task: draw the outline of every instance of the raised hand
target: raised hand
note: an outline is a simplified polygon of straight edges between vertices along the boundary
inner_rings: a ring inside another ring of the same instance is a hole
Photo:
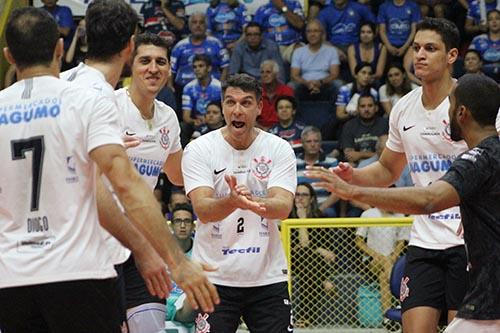
[[[340,178],[332,169],[328,169],[321,167],[314,166],[312,167],[308,167],[305,173],[306,177],[313,179],[321,180],[313,183],[313,186],[316,186],[325,189],[330,192],[337,194],[341,198],[345,200],[350,200],[352,195],[352,190],[353,186],[349,184],[345,181]]]
[[[144,251],[134,251],[134,258],[137,269],[143,278],[151,295],[161,298],[167,298],[171,289],[174,287],[167,272],[165,263],[157,253],[152,246],[148,246]]]
[[[259,215],[265,213],[266,209],[265,204],[261,202],[257,202],[253,197],[247,187],[243,185],[238,185],[235,176],[226,174],[224,178],[230,188],[230,199],[236,208],[238,208],[246,210],[250,210]]]
[[[345,181],[347,182],[351,182],[352,181],[353,173],[353,166],[348,163],[344,162],[340,162],[336,167],[330,169],[330,170]]]

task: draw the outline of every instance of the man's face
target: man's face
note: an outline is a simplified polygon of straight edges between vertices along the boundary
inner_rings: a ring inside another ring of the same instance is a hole
[[[481,69],[482,64],[481,60],[477,54],[473,52],[469,52],[465,55],[464,60],[464,68],[467,73],[478,73]]]
[[[207,66],[207,64],[203,61],[194,61],[193,66],[193,70],[195,77],[199,80],[207,79],[211,70],[211,66]]]
[[[291,102],[285,99],[283,99],[279,101],[277,105],[277,109],[278,119],[283,122],[287,122],[292,120],[294,115],[295,115],[295,111]]]
[[[429,30],[421,30],[416,33],[413,44],[413,59],[415,74],[419,79],[430,81],[436,80],[441,78],[451,62],[451,53],[457,50],[453,49],[447,52],[441,37],[437,32]]]
[[[460,141],[464,138],[462,136],[460,127],[458,123],[457,116],[458,105],[455,97],[455,93],[456,87],[454,87],[449,97],[450,101],[449,114],[450,126],[449,124],[450,132],[450,136],[453,141]]]
[[[261,43],[262,39],[262,35],[259,28],[257,27],[248,27],[246,30],[245,34],[245,38],[249,46],[249,47],[254,49],[258,48]]]
[[[261,76],[261,81],[262,83],[267,85],[272,83],[276,80],[277,76],[277,74],[273,72],[273,66],[271,65],[266,64],[266,65],[261,66],[260,74]]]
[[[46,7],[50,8],[56,6],[56,5],[58,1],[59,0],[42,0],[42,2]]]
[[[188,211],[183,210],[175,211],[172,217],[173,232],[175,237],[180,240],[184,240],[190,238],[194,228],[193,219],[191,213]]]
[[[197,14],[193,14],[190,19],[189,22],[189,28],[193,37],[195,37],[200,38],[205,36],[206,34],[206,23],[205,18],[203,15]]]
[[[217,105],[211,104],[207,107],[207,108],[205,116],[205,121],[209,128],[215,128],[216,126],[221,125],[223,120],[222,111]]]
[[[377,108],[375,103],[372,97],[360,97],[358,103],[358,111],[359,117],[363,120],[368,121],[372,120],[376,116]]]
[[[306,37],[308,42],[312,45],[316,45],[321,44],[323,35],[323,31],[321,27],[318,22],[314,21],[307,25],[306,32]]]
[[[303,149],[306,154],[311,155],[319,154],[321,147],[321,139],[319,133],[315,133],[311,132],[311,133],[306,134],[302,142]]]
[[[235,140],[243,140],[251,135],[258,115],[260,115],[262,107],[262,100],[257,101],[255,93],[251,92],[247,92],[235,87],[228,87],[225,92],[223,98],[223,112],[229,133]]]
[[[133,59],[132,70],[132,83],[142,94],[151,94],[156,96],[160,90],[164,87],[169,78],[170,72],[170,67],[167,55],[167,51],[163,48],[150,44],[146,44],[138,46],[137,53]]]

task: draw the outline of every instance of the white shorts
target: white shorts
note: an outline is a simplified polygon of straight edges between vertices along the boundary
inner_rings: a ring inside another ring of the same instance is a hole
[[[496,333],[500,332],[500,320],[472,320],[460,318],[455,318],[448,326],[444,332],[445,333]]]

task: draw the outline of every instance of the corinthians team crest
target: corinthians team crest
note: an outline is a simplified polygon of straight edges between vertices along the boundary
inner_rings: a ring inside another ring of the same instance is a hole
[[[169,135],[168,137],[169,131],[170,130],[165,127],[163,127],[159,130],[160,134],[160,137],[159,141],[161,145],[165,150],[169,148],[170,142]]]
[[[257,178],[262,180],[263,179],[268,178],[271,171],[272,162],[273,161],[263,156],[259,157],[261,158],[254,158],[252,161],[252,172]]]

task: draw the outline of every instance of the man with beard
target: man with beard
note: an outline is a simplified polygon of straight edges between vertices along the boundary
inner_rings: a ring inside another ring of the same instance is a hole
[[[356,164],[360,161],[371,157],[376,154],[376,146],[379,136],[388,134],[388,123],[386,118],[382,118],[377,114],[378,108],[375,100],[373,96],[369,94],[362,94],[358,100],[358,108],[357,117],[348,121],[344,126],[341,137],[341,146],[344,155],[349,163]]]
[[[454,142],[449,135],[448,97],[455,83],[451,76],[452,65],[458,57],[459,33],[454,24],[444,19],[427,18],[420,22],[412,45],[415,71],[415,75],[421,79],[422,87],[416,89],[406,95],[397,102],[391,111],[389,123],[389,137],[386,147],[378,161],[364,168],[354,169],[347,163],[341,163],[333,171],[343,179],[352,184],[363,186],[388,186],[394,183],[399,177],[406,164],[409,165],[413,182],[420,188],[440,179],[457,156],[468,149],[464,141]],[[409,292],[401,297],[402,305],[403,331],[409,333],[435,331],[442,312],[450,323],[462,301],[466,287],[466,254],[463,239],[456,234],[462,218],[458,206],[437,212],[428,212],[423,215],[416,215],[410,238],[404,282],[401,287]]]
[[[467,269],[470,275],[470,284],[456,317],[448,326],[445,333],[472,332],[500,332],[500,293],[499,274],[500,260],[497,254],[500,249],[500,173],[500,142],[495,126],[496,115],[500,105],[500,88],[492,79],[476,74],[467,74],[459,80],[455,89],[451,92],[449,112],[451,139],[456,142],[464,139],[469,149],[457,157],[447,172],[441,177],[425,187],[385,189],[355,186],[345,182],[333,172],[319,168],[308,172],[309,177],[321,179],[317,185],[334,192],[345,199],[358,200],[383,209],[409,214],[430,214],[459,205],[461,214],[465,240],[468,248],[468,260]],[[412,290],[402,288],[402,298],[411,294]],[[433,282],[432,272],[427,272],[427,283]],[[407,258],[412,265],[412,254]]]

